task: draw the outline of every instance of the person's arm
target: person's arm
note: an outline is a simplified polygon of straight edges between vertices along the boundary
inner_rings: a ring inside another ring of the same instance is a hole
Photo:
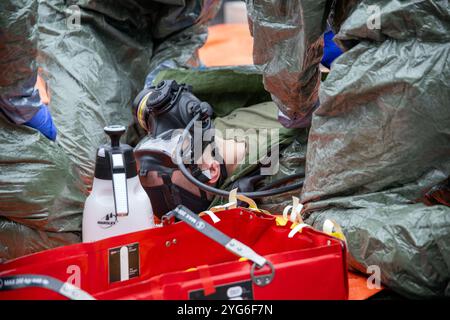
[[[0,67],[1,71],[0,76],[0,111],[11,122],[20,125],[26,125],[37,129],[50,139],[55,141],[56,131],[47,106],[42,103],[39,91],[35,87],[37,79],[37,24],[36,20],[38,5],[36,1],[31,1],[25,6],[21,1],[8,0],[0,2]]]
[[[57,131],[50,113],[48,106],[41,101],[39,91],[31,81],[29,83],[25,83],[23,87],[17,90],[12,93],[6,94],[0,96],[0,110],[10,122],[20,125],[25,125],[40,131],[45,136],[54,142],[56,139]],[[29,80],[34,80],[34,77],[33,77]]]
[[[155,44],[155,50],[152,57],[150,71],[146,80],[146,86],[150,86],[157,75],[163,69],[187,66],[192,67],[200,67],[201,63],[198,56],[198,50],[206,41],[208,32],[207,27],[207,22],[215,16],[219,8],[221,2],[217,0],[202,1],[198,0],[182,0],[178,5],[160,4],[156,7],[152,16],[152,34]]]
[[[309,126],[313,112],[318,105],[318,92],[321,76],[319,68],[323,53],[323,42],[322,35],[326,28],[326,21],[329,11],[329,0],[312,0],[308,1],[296,0],[289,1],[247,0],[247,6],[251,32],[254,39],[254,49],[253,53],[255,65],[259,65],[263,73],[265,89],[271,93],[273,101],[279,106],[279,120],[285,127],[300,128]]]
[[[11,0],[0,1],[0,70],[0,109],[12,123],[22,124],[32,118],[39,109],[40,101],[38,94],[34,90],[37,74],[37,66],[36,62],[37,54],[37,21],[36,19],[38,7],[37,1],[30,1],[24,5],[21,1]]]
[[[336,44],[333,40],[335,35],[331,29],[329,29],[325,32],[324,37],[324,53],[321,61],[322,65],[329,69],[331,68],[331,65],[335,59],[337,59],[343,52]]]

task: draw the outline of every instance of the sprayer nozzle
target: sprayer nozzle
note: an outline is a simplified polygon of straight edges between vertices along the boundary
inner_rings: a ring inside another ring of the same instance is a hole
[[[121,136],[125,133],[126,129],[124,126],[120,125],[111,125],[104,128],[104,132],[110,137],[111,141],[111,146],[114,147],[119,147],[120,145],[120,140]]]

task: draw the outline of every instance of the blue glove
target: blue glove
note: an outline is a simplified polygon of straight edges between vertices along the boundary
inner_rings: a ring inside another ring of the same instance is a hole
[[[334,60],[342,54],[342,50],[333,42],[334,34],[331,30],[327,31],[324,35],[324,52],[321,63],[326,67],[329,68]]]
[[[50,112],[47,106],[42,103],[39,110],[29,121],[23,124],[35,129],[39,131],[50,140],[55,141],[56,139],[57,131],[52,119]]]

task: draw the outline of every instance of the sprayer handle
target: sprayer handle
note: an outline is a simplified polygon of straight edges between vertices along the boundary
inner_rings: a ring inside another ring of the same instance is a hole
[[[111,141],[111,146],[114,147],[119,147],[120,145],[120,140],[121,136],[125,133],[126,129],[124,126],[120,125],[111,125],[104,128],[104,132],[110,137]]]

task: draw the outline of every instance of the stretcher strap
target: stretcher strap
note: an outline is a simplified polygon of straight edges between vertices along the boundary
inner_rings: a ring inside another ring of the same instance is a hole
[[[283,213],[282,217],[278,217],[277,220],[277,224],[282,226],[286,225],[289,220],[293,223],[300,223],[300,224],[304,223],[302,218],[301,216],[301,212],[303,208],[303,204],[300,201],[298,197],[292,197],[293,201],[292,205],[287,206],[283,211]],[[290,216],[289,214],[290,211]]]
[[[237,208],[238,200],[239,200],[248,204],[250,210],[263,212],[263,210],[258,209],[256,202],[250,198],[243,195],[237,194],[238,188],[231,190],[229,196],[228,203],[222,205],[218,205],[211,208],[210,209],[209,211],[215,213],[213,212],[218,212]]]
[[[257,264],[259,268],[262,268],[268,261],[262,256],[258,254],[249,247],[236,239],[230,237],[217,229],[187,208],[179,204],[179,206],[166,215],[172,215],[180,220],[185,222],[199,232],[222,245],[228,250],[241,257],[247,258]]]
[[[293,238],[296,233],[298,232],[302,233],[301,232],[304,227],[312,227],[307,224],[303,223],[299,224],[297,224],[290,232],[288,235],[288,238]]]
[[[221,221],[221,220],[213,211],[209,210],[207,211],[205,211],[198,215],[200,215],[201,216],[205,214],[209,216],[212,220],[213,223],[215,224]]]
[[[215,288],[213,280],[211,276],[210,270],[208,265],[203,265],[197,267],[197,268],[203,288],[205,297],[206,296],[213,294],[216,292],[216,288]]]
[[[47,289],[57,293],[69,299],[74,300],[95,300],[91,295],[79,288],[69,283],[61,281],[52,277],[48,276],[29,274],[25,274],[23,275],[16,275],[12,276],[0,277],[0,291],[6,291],[20,289],[22,288],[39,287]]]

